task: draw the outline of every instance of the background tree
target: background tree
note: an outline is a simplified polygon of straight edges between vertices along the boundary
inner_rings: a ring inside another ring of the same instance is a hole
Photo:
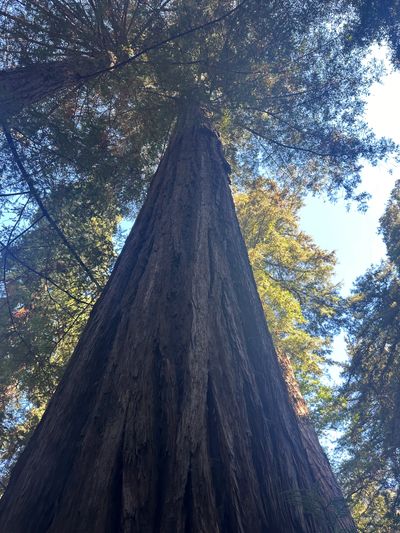
[[[359,43],[369,43],[373,41],[383,44],[388,45],[391,52],[391,58],[393,64],[397,69],[400,65],[400,4],[397,0],[357,0],[353,2],[354,8],[354,16],[352,24],[352,28],[349,34],[349,41],[354,40]]]
[[[400,408],[400,343],[399,310],[400,292],[398,235],[400,226],[400,183],[397,182],[390,199],[385,213],[381,220],[381,231],[387,248],[388,258],[377,267],[373,267],[357,280],[349,304],[349,311],[347,327],[350,362],[344,374],[345,384],[340,392],[347,400],[346,424],[340,446],[345,458],[341,465],[341,478],[354,510],[354,514],[362,531],[374,531],[391,532],[397,530],[400,524],[400,422],[399,418]]]
[[[313,413],[313,421],[320,430],[324,427],[326,402],[331,399],[331,390],[326,375],[332,338],[339,330],[344,305],[337,286],[332,281],[335,264],[335,255],[319,248],[299,227],[299,211],[302,206],[301,195],[286,188],[279,188],[274,181],[259,178],[251,182],[234,196],[236,209],[268,325],[278,350],[286,354],[293,366],[300,389]]]
[[[1,426],[3,485],[8,475],[9,466],[13,463],[31,430],[37,424],[70,356],[93,305],[108,277],[115,258],[114,241],[119,216],[112,203],[108,205],[108,220],[97,216],[99,208],[104,217],[108,194],[104,190],[95,198],[96,184],[89,183],[69,183],[52,192],[51,201],[47,198],[47,206],[60,222],[63,231],[93,274],[99,285],[92,283],[39,211],[30,209],[30,215],[16,208],[15,218],[8,224],[15,226],[22,216],[29,216],[32,222],[25,229],[19,228],[17,232],[4,228],[4,240],[1,240],[2,280],[0,359],[2,419]]]

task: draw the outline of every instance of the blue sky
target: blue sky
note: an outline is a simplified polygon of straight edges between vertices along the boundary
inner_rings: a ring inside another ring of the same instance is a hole
[[[344,201],[339,201],[334,204],[324,200],[320,197],[309,197],[301,211],[301,228],[313,237],[316,243],[327,250],[335,250],[338,262],[336,270],[336,280],[342,283],[342,291],[344,295],[348,294],[356,277],[362,275],[371,264],[377,263],[385,257],[385,247],[381,238],[377,231],[380,217],[384,211],[387,200],[396,180],[400,178],[400,164],[393,160],[374,167],[367,165],[363,171],[360,191],[367,191],[371,196],[368,205],[368,210],[364,213],[357,211],[356,204],[347,209]],[[387,74],[380,84],[373,84],[367,103],[366,117],[370,126],[378,136],[388,137],[400,144],[400,108],[399,104],[400,86],[400,72]],[[333,357],[337,362],[345,359],[345,344],[343,335],[335,339]],[[332,379],[337,380],[341,371],[337,368],[333,368],[331,373]]]

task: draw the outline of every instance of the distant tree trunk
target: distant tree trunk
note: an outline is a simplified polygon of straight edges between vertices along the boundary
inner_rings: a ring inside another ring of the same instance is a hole
[[[227,165],[222,153],[221,143],[202,112],[194,108],[179,119],[177,128],[151,185],[150,191],[106,288],[95,307],[63,379],[37,429],[13,471],[7,491],[0,503],[0,531],[16,533],[232,533],[318,533],[352,530],[352,521],[346,508],[338,514],[331,506],[342,497],[322,450],[315,441],[309,445],[290,398],[265,320],[236,216],[228,184]]]
[[[304,503],[309,504],[317,509],[322,506],[327,505],[329,509],[331,518],[333,521],[341,514],[347,515],[348,512],[345,503],[341,494],[337,489],[337,484],[333,474],[327,475],[327,472],[331,472],[329,461],[320,446],[317,434],[311,422],[308,408],[297,383],[291,362],[287,355],[278,351],[278,359],[280,363],[288,392],[293,407],[298,418],[298,424],[300,431],[301,441],[307,456],[312,472],[316,484],[318,496],[312,501],[312,490],[308,494],[309,498],[303,496]],[[344,525],[339,522],[338,531],[343,531]],[[352,524],[352,529],[347,527],[346,531],[351,530],[355,530]],[[329,499],[325,497],[329,494],[333,494]]]
[[[77,85],[81,81],[94,74],[111,63],[106,53],[103,57],[95,59],[81,57],[74,60],[56,62],[40,63],[13,69],[0,71],[0,120],[6,119],[20,112],[24,107],[41,101],[47,97],[53,95],[60,90]]]

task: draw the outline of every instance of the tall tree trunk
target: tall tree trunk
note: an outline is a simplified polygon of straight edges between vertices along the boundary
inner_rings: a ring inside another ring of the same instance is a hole
[[[194,108],[181,118],[164,157],[156,173],[147,198],[107,286],[96,305],[65,374],[43,418],[13,472],[8,488],[0,504],[0,531],[16,533],[115,533],[192,533],[330,532],[353,528],[349,512],[335,513],[331,505],[342,496],[319,444],[309,447],[288,393],[264,317],[228,186],[227,165],[217,136],[200,110]]]
[[[33,64],[29,66],[0,71],[0,120],[3,121],[21,111],[24,107],[41,101],[47,97],[53,95],[60,90],[75,86],[85,79],[95,75],[100,70],[110,65],[110,60],[107,53],[95,59],[82,57],[74,60]]]

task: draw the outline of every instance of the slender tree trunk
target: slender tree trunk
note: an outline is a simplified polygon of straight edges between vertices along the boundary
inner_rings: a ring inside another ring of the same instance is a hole
[[[342,497],[323,452],[315,441],[310,447],[292,404],[266,324],[232,202],[220,141],[201,111],[193,109],[182,117],[151,185],[149,194],[106,288],[95,307],[63,379],[37,429],[13,471],[8,489],[0,503],[0,530],[12,533],[157,533],[273,533],[330,532],[353,528],[349,512],[335,513],[330,505]]]
[[[41,101],[47,97],[53,95],[60,90],[77,85],[81,81],[94,74],[111,63],[106,53],[103,57],[95,59],[81,57],[74,60],[34,64],[30,66],[0,71],[0,121],[6,119],[20,112],[24,107]]]

